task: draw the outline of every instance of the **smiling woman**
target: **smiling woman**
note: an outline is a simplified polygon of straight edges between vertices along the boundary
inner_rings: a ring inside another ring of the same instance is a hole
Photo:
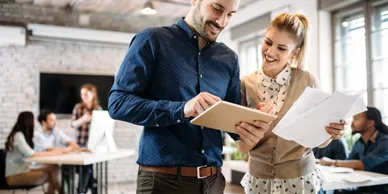
[[[311,149],[303,147],[295,142],[286,140],[276,136],[271,131],[283,117],[307,87],[317,87],[319,83],[307,72],[302,70],[303,66],[306,47],[306,37],[308,26],[308,22],[305,15],[284,13],[277,16],[268,27],[261,48],[261,52],[263,64],[259,70],[241,79],[241,84],[242,104],[248,107],[261,109],[261,107],[265,107],[276,114],[279,118],[272,122],[270,128],[259,141],[253,144],[244,140],[253,135],[249,133],[240,134],[240,141],[237,142],[240,151],[249,152],[249,173],[246,174],[241,182],[247,194],[253,194],[262,193],[266,194],[273,193],[280,193],[284,194],[293,193],[317,193],[321,191],[322,177],[321,172],[315,168],[315,159]],[[334,136],[341,134],[345,125],[341,121],[335,128],[326,128],[327,132]],[[246,123],[237,127],[241,128],[251,129],[253,127]],[[327,145],[331,140],[329,139],[323,146]]]

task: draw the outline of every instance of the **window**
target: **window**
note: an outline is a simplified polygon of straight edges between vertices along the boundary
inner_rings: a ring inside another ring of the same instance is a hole
[[[349,16],[343,17],[337,19],[337,24],[335,46],[336,51],[334,57],[335,55],[335,88],[340,91],[347,92],[354,92],[367,89],[366,57],[365,36],[365,25],[364,18],[361,13]],[[365,95],[363,100],[367,101],[367,95]]]
[[[387,5],[383,6],[378,6],[374,7],[373,12],[372,32],[371,30],[372,38],[372,55],[373,85],[373,89],[374,105],[381,111],[384,117],[385,123],[388,123],[388,77],[387,79],[388,71],[388,10],[388,6]]]
[[[372,1],[363,0],[359,5],[352,6],[349,8],[338,11],[333,14],[334,36],[334,85],[336,90],[348,92],[367,90],[367,94],[364,95],[364,100],[381,111],[383,116],[384,122],[388,123],[388,29],[388,5],[387,1],[376,0]],[[370,26],[370,29],[366,29],[366,26]],[[372,40],[369,42],[365,41]]]
[[[264,38],[260,37],[256,37],[254,38],[240,43],[239,46],[239,55],[241,75],[242,77],[247,75],[255,71],[260,67],[261,67],[262,62],[261,55],[261,44]]]

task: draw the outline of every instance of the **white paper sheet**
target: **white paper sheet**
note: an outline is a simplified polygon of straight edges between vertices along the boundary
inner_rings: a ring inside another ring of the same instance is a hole
[[[308,87],[273,130],[274,133],[280,137],[287,140],[294,141],[305,147],[312,148],[316,147],[322,144],[331,137],[326,131],[325,127],[332,123],[339,123],[341,120],[367,110],[364,102],[361,97],[364,92],[348,95],[338,91],[331,95],[323,92],[319,89],[313,89]]]

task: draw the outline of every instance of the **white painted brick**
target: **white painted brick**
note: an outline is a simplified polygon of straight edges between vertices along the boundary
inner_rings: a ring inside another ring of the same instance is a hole
[[[0,148],[3,147],[5,139],[14,123],[19,112],[29,110],[37,114],[39,108],[38,105],[39,99],[38,76],[40,71],[55,72],[83,73],[88,74],[93,73],[110,74],[114,75],[117,71],[126,52],[126,49],[88,45],[80,45],[72,43],[37,42],[32,40],[24,47],[0,47]],[[116,182],[135,181],[138,167],[136,163],[137,155],[131,157],[109,162],[109,182]],[[122,148],[132,148],[137,150],[138,144],[138,139],[142,130],[141,127],[121,122],[117,122],[117,126],[114,135],[118,146]],[[71,119],[62,119],[57,122],[58,126],[73,139],[75,138],[76,130],[70,127]]]

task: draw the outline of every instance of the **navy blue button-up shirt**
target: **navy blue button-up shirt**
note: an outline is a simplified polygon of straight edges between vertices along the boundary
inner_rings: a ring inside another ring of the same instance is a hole
[[[190,120],[184,118],[184,106],[186,102],[196,96],[201,92],[207,92],[217,96],[224,100],[237,104],[241,104],[238,57],[232,50],[222,43],[210,43],[203,49],[199,50],[197,37],[182,18],[176,26],[147,29],[141,32],[134,37],[118,72],[110,92],[108,109],[112,118],[144,126],[143,132],[140,138],[138,164],[153,166],[199,166],[203,165],[214,166],[222,166],[222,133],[218,130],[198,127],[190,124]],[[238,135],[231,135],[233,139],[238,139]]]
[[[375,142],[369,141],[366,145],[361,138],[355,143],[351,152],[349,156],[349,160],[361,160],[364,166],[366,171],[388,174],[388,135],[383,133],[379,132],[376,137]]]

